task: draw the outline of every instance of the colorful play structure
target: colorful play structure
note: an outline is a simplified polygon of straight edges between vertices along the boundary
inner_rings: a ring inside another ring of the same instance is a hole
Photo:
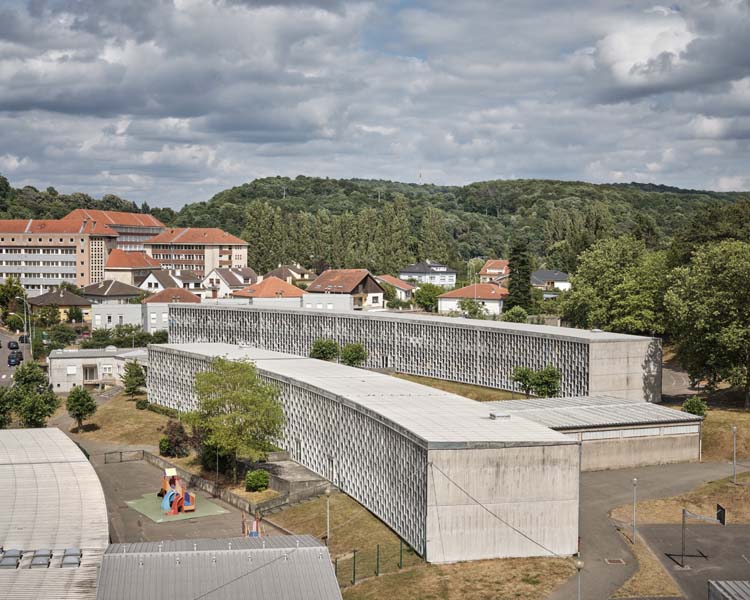
[[[175,468],[166,468],[162,477],[161,485],[161,489],[157,496],[162,497],[161,508],[166,515],[176,515],[181,512],[185,513],[195,511],[196,499],[195,494],[188,491],[185,486],[182,479],[178,476]]]

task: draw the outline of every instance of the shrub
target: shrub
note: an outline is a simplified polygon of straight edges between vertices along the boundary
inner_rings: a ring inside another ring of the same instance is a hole
[[[200,454],[201,464],[205,470],[213,474],[217,468],[217,461],[218,463],[218,470],[222,473],[226,473],[231,471],[233,463],[232,457],[228,454],[217,451],[217,448],[207,443],[203,443],[200,447]]]
[[[692,396],[685,400],[682,406],[682,411],[698,416],[705,417],[708,408],[707,404],[704,400],[697,396]]]
[[[150,404],[148,400],[144,398],[141,398],[136,401],[135,405],[138,410],[144,410],[148,409]]]
[[[362,344],[358,343],[351,343],[344,346],[341,351],[341,362],[346,365],[354,367],[359,367],[367,360],[368,352]]]
[[[505,322],[520,323],[526,323],[528,320],[528,314],[526,310],[521,306],[517,305],[507,311],[503,312],[501,316],[501,320]]]
[[[245,480],[245,491],[252,492],[262,491],[268,488],[270,480],[268,472],[264,470],[253,470],[246,473]]]
[[[165,427],[165,437],[167,440],[166,454],[162,449],[161,440],[160,443],[160,452],[168,456],[179,457],[187,456],[189,452],[188,445],[188,436],[183,425],[180,421],[170,420]]]
[[[179,412],[175,409],[168,407],[163,406],[153,403],[148,403],[146,409],[155,413],[170,417],[175,419],[179,417]],[[144,398],[143,400],[147,402]]]
[[[77,430],[81,433],[84,420],[90,418],[96,412],[97,408],[96,402],[91,395],[88,390],[80,386],[74,386],[68,395],[66,402],[66,408],[70,417],[76,420],[77,426]]]
[[[165,456],[169,456],[170,445],[169,440],[166,436],[162,436],[159,441],[159,449],[160,455]]]
[[[339,345],[332,339],[321,338],[314,341],[310,351],[310,357],[313,358],[328,361],[333,361],[339,357],[340,351]]]

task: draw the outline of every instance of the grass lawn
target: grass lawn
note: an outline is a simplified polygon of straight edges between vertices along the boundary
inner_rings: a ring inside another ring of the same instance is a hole
[[[472,385],[425,377],[403,374],[396,374],[394,376],[410,381],[466,397],[478,401],[496,401],[523,398],[523,394]]]
[[[720,461],[732,459],[732,425],[737,425],[737,456],[738,460],[750,461],[750,412],[736,408],[710,408],[704,422],[702,435],[703,445],[702,455],[704,461]]]
[[[170,418],[147,410],[137,410],[134,401],[129,401],[124,394],[120,394],[99,407],[92,418],[84,422],[84,431],[79,433],[74,430],[76,434],[85,439],[123,444],[157,446],[164,427]]]
[[[678,598],[682,596],[680,589],[658,560],[643,541],[639,540],[635,545],[630,545],[630,538],[624,536],[638,563],[638,571],[629,579],[625,583],[611,598],[674,597]]]

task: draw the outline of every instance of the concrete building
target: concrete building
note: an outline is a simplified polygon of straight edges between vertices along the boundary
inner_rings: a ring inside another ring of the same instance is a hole
[[[582,444],[581,466],[583,471],[589,471],[624,468],[700,460],[702,417],[658,405],[604,395],[587,397],[569,398],[536,398],[484,403],[489,409],[512,415],[518,415],[565,434]]]
[[[413,281],[418,284],[423,283],[428,283],[441,286],[447,288],[453,288],[456,284],[456,271],[445,265],[428,260],[426,261],[409,265],[399,272],[399,278],[405,281]]]
[[[345,295],[351,296],[355,309],[384,308],[384,291],[367,269],[331,269],[324,272],[308,285],[306,291],[310,294]]]
[[[166,540],[162,542],[143,542],[127,544],[113,544],[107,550],[103,558],[97,598],[103,600],[191,600],[198,598],[219,600],[341,600],[341,593],[327,548],[311,536],[293,536],[277,535],[261,539],[249,538]]]
[[[257,282],[259,277],[251,267],[237,267],[235,268],[215,268],[202,279],[201,286],[206,292],[206,297],[219,299],[231,297],[234,292],[238,292],[244,288]]]
[[[119,325],[135,325],[141,327],[143,323],[142,308],[141,304],[107,304],[93,304],[91,307],[91,324],[93,329],[111,329]]]
[[[339,344],[361,342],[369,352],[365,366],[495,388],[521,391],[512,380],[512,372],[516,365],[539,369],[551,364],[561,370],[561,396],[586,396],[604,393],[625,398],[659,402],[661,397],[661,345],[658,339],[645,337],[569,328],[387,312],[338,311],[263,308],[255,306],[237,307],[186,305],[175,305],[170,310],[169,339],[177,343],[218,342],[248,345],[306,356],[315,340],[323,337],[335,339]],[[318,295],[307,294],[304,302]],[[323,300],[335,296],[319,295]]]
[[[101,349],[71,349],[53,350],[47,358],[49,380],[53,391],[57,393],[68,393],[74,386],[99,387],[106,386],[121,385],[121,377],[124,372],[124,368],[126,360],[134,360],[139,363],[144,362],[147,356],[145,349],[117,348],[113,346]]]
[[[201,302],[201,298],[183,288],[168,288],[147,298],[142,301],[142,326],[144,330],[149,333],[153,333],[160,330],[168,330],[169,326],[169,305],[185,304],[196,304]]]
[[[478,273],[480,283],[498,283],[508,278],[510,274],[509,261],[504,259],[488,259]]]
[[[161,233],[165,228],[164,224],[151,215],[147,214],[87,209],[80,208],[74,210],[63,218],[66,220],[79,221],[86,220],[105,225],[117,233],[116,248],[125,251],[143,251],[145,241]]]
[[[483,307],[487,315],[492,316],[496,316],[502,314],[504,305],[504,301],[508,294],[508,289],[493,283],[479,283],[446,292],[438,297],[438,312],[442,314],[453,313],[463,313],[460,304],[461,300],[473,300]]]
[[[195,271],[201,278],[216,268],[239,268],[247,266],[247,242],[219,229],[213,228],[170,228],[143,243],[148,255],[160,262],[163,269],[188,270]]]
[[[3,553],[0,562],[0,598],[11,600],[95,600],[97,581],[102,558],[109,541],[108,515],[103,490],[92,465],[76,444],[58,428],[17,429],[0,429],[0,537]]]
[[[395,289],[396,297],[399,301],[406,302],[411,301],[414,293],[418,287],[404,280],[394,277],[390,275],[384,274],[385,275],[375,276],[375,279],[381,284],[386,284],[391,286]]]
[[[28,295],[33,296],[42,294],[55,289],[64,282],[81,287],[104,279],[104,268],[109,250],[114,247],[117,233],[103,223],[89,220],[39,220],[23,219],[19,220],[0,220],[0,284],[10,277],[18,279]]]
[[[92,304],[126,304],[138,299],[144,295],[144,291],[137,287],[115,280],[105,280],[98,283],[92,284],[83,288],[81,292],[84,298]]]
[[[109,255],[105,267],[104,276],[105,280],[115,280],[131,286],[139,286],[152,271],[161,269],[160,263],[142,251],[131,251],[127,252],[119,249],[113,249]]]
[[[575,553],[578,541],[578,441],[519,416],[494,420],[485,406],[469,399],[371,371],[266,350],[222,344],[169,344],[149,346],[148,392],[151,402],[185,411],[195,407],[194,379],[197,373],[209,369],[214,356],[253,361],[261,378],[278,386],[287,421],[279,444],[300,464],[332,481],[385,522],[430,563],[505,557],[567,555]]]
[[[40,295],[28,298],[28,302],[32,315],[36,314],[43,308],[52,306],[56,307],[59,311],[60,320],[64,322],[68,320],[69,313],[70,309],[74,307],[80,309],[83,317],[83,322],[90,322],[92,317],[91,308],[91,302],[85,298],[69,291],[65,289],[56,289]]]

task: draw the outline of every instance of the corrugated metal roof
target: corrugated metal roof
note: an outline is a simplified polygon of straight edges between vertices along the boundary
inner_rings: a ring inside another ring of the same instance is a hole
[[[494,410],[523,417],[556,430],[568,430],[572,429],[623,426],[631,426],[647,424],[662,424],[700,422],[701,417],[656,404],[642,401],[619,398],[607,395],[561,398],[532,398],[521,400],[500,401],[483,403]]]
[[[149,600],[210,598],[214,600],[340,600],[341,595],[327,548],[310,536],[270,536],[261,540],[253,539],[164,541],[159,552],[159,543],[113,545],[104,557],[99,580],[98,598],[104,600]]]
[[[104,494],[94,469],[74,442],[56,428],[0,430],[0,543],[7,549],[15,548],[27,552],[19,568],[0,572],[0,598],[28,599],[95,598],[97,571],[109,539],[108,521]],[[30,550],[47,549],[52,550],[52,560],[49,568],[27,569],[31,556]],[[59,567],[64,549],[76,546],[82,550],[81,567],[65,569]]]
[[[392,427],[403,431],[417,442],[429,448],[445,448],[472,447],[477,445],[498,447],[548,443],[557,444],[576,443],[566,436],[519,415],[510,420],[494,420],[490,418],[491,407],[458,395],[368,370],[263,349],[218,343],[177,344],[152,345],[151,348],[165,348],[206,357],[223,356],[232,360],[247,359],[255,363],[260,371],[283,380],[287,379],[318,389],[361,412],[387,422]]]
[[[709,600],[750,600],[750,581],[719,581],[709,580]]]

